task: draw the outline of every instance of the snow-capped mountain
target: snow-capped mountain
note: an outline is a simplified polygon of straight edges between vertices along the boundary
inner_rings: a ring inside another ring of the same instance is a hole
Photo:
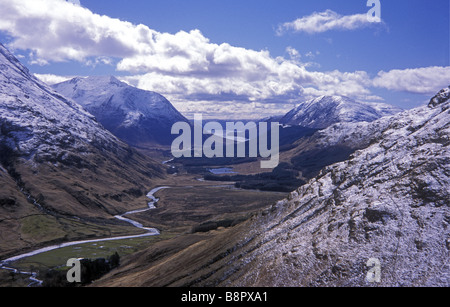
[[[91,114],[87,112],[79,105],[65,98],[37,79],[29,73],[28,69],[15,59],[4,47],[0,45],[0,63],[1,67],[0,82],[0,116],[2,131],[2,142],[24,157],[33,160],[49,156],[55,157],[61,154],[61,150],[65,147],[82,151],[85,144],[94,144],[99,147],[108,148],[117,146],[119,140],[102,127]]]
[[[390,105],[381,103],[361,103],[347,97],[341,96],[321,96],[301,104],[286,114],[280,121],[281,124],[288,125],[297,125],[310,128],[323,129],[328,127],[336,123],[355,122],[371,122],[384,116],[393,115],[401,111],[400,109]]]
[[[63,97],[31,74],[4,46],[0,44],[0,214],[1,218],[0,225],[0,255],[45,242],[82,237],[87,233],[94,235],[108,235],[111,230],[107,225],[116,222],[112,215],[124,212],[134,207],[143,206],[136,199],[145,194],[152,183],[153,177],[162,175],[159,164],[133,150],[98,123],[93,116],[76,103]],[[86,232],[82,220],[89,217],[90,230]]]
[[[381,264],[381,286],[450,286],[450,264],[448,260],[450,247],[450,149],[450,92],[448,87],[432,99],[429,105],[384,118],[367,125],[368,131],[377,132],[370,135],[366,133],[370,146],[353,154],[349,160],[327,167],[315,178],[272,208],[271,213],[255,221],[253,225],[261,225],[247,236],[245,250],[256,248],[244,261],[238,261],[242,266],[239,276],[232,276],[227,280],[233,284],[258,285],[357,286],[378,285],[367,281],[367,274],[374,265],[367,267],[368,260],[375,257]],[[332,136],[334,128],[324,133]]]
[[[103,126],[115,135],[129,144],[136,145],[156,144],[171,145],[173,138],[171,134],[171,128],[174,123],[180,121],[187,122],[187,119],[178,112],[166,98],[159,94],[154,92],[142,90],[131,86],[111,76],[97,76],[84,78],[79,77],[53,86],[54,89],[66,97],[73,99],[94,115]]]
[[[343,126],[346,130],[339,133],[341,140],[346,133],[367,138],[366,148],[353,153],[349,160],[326,167],[316,177],[281,201],[242,224],[189,248],[161,264],[139,266],[139,271],[120,272],[115,279],[105,280],[103,284],[114,285],[126,281],[128,285],[205,286],[414,286],[450,286],[450,103],[450,87],[440,92],[425,106],[380,119],[372,123],[365,123],[363,128],[369,131],[360,135],[346,125],[336,125],[321,132],[326,136],[331,136]],[[167,273],[175,264],[184,269]]]

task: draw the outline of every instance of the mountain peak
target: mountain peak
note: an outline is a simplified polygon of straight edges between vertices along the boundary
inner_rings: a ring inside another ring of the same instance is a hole
[[[311,100],[314,101],[321,101],[325,100],[330,101],[344,101],[342,100],[354,101],[354,100],[346,96],[332,95],[323,95]]]
[[[103,86],[112,85],[119,87],[124,87],[128,86],[127,84],[121,81],[115,77],[111,75],[105,75],[103,76],[96,76],[80,77],[76,77],[68,81],[62,83],[67,83],[81,85],[84,87],[89,88],[95,88],[99,86]]]
[[[358,103],[354,100],[350,98],[345,96],[331,95],[323,95],[309,101],[309,104],[313,105],[314,104],[334,105],[338,106],[344,104],[356,104]]]
[[[133,145],[154,144],[161,144],[166,145],[171,144],[172,139],[171,130],[172,125],[176,122],[188,120],[180,114],[166,98],[155,92],[139,89],[119,80],[113,76],[94,76],[84,78],[79,77],[68,81],[53,85],[53,88],[64,96],[73,99],[81,105],[88,111],[95,116],[102,125],[118,137],[128,143]]]
[[[450,86],[448,87],[443,89],[435,96],[430,100],[429,106],[430,108],[434,108],[449,101],[450,99]]]
[[[281,124],[292,125],[297,125],[310,128],[323,129],[340,122],[371,122],[385,116],[398,113],[400,109],[386,104],[376,103],[362,103],[345,96],[335,96],[320,96],[314,99],[302,103],[284,116],[281,120]]]

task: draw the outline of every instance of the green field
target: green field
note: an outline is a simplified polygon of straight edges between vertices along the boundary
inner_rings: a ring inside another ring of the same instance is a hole
[[[160,241],[172,238],[176,234],[165,232],[158,236],[153,236],[140,238],[128,239],[113,241],[108,241],[92,243],[88,243],[57,249],[23,259],[16,262],[11,266],[22,271],[29,271],[33,269],[35,271],[44,271],[61,267],[65,267],[68,259],[73,258],[86,258],[90,259],[105,258],[117,252],[122,257],[136,252],[142,249],[147,248],[153,244]]]
[[[266,207],[285,196],[281,193],[275,193],[241,190],[205,182],[189,181],[197,186],[173,186],[169,189],[159,191],[156,195],[159,199],[156,209],[132,215],[128,217],[150,227],[156,227],[162,234],[156,236],[108,241],[86,243],[57,249],[32,256],[14,262],[11,266],[25,272],[38,272],[38,279],[50,270],[67,270],[66,262],[72,258],[83,258],[88,259],[107,258],[117,252],[121,258],[121,262],[126,261],[127,256],[131,256],[139,251],[151,248],[155,244],[162,241],[166,242],[167,246],[178,245],[176,237],[181,237],[205,228],[200,226],[217,222],[217,226],[207,228],[213,230],[222,225],[224,221],[234,221],[238,222],[246,219],[254,212]],[[0,270],[0,286],[24,286],[29,282],[26,276],[12,273],[4,270]],[[54,226],[47,223],[37,222],[33,220],[28,225],[26,233],[34,233],[35,228]],[[139,232],[136,228],[128,226],[118,225],[118,232],[112,227],[110,234],[112,238],[119,232],[123,235],[124,228],[131,228],[131,236]]]

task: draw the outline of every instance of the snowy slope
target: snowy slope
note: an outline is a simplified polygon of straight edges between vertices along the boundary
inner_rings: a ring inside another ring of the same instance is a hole
[[[28,69],[19,62],[4,46],[0,44],[0,148],[13,157],[23,159],[32,166],[46,164],[58,167],[62,165],[75,168],[82,168],[101,158],[108,158],[111,164],[109,168],[116,164],[119,168],[128,167],[131,175],[135,169],[131,158],[135,153],[137,158],[147,160],[131,150],[131,149],[95,120],[94,116],[89,113],[76,103],[65,98],[29,73]],[[148,163],[158,165],[152,160],[148,159]],[[3,151],[3,161],[7,160]]]
[[[78,221],[82,217],[95,217],[103,219],[113,219],[113,215],[140,206],[133,202],[152,185],[152,177],[162,175],[158,163],[136,152],[97,122],[93,116],[76,103],[56,93],[53,89],[34,77],[4,46],[0,44],[0,187],[0,215],[6,219],[0,221],[0,232],[5,235],[0,238],[0,255],[11,249],[28,247],[35,243],[42,243],[47,240],[68,239],[79,236],[74,228],[83,227],[82,223],[63,225],[66,218],[76,216]],[[35,216],[36,223],[42,219],[45,225],[50,219],[54,225],[48,228],[39,226],[36,230],[28,233],[26,241],[20,230],[25,229],[26,216]],[[104,235],[105,228],[97,228],[98,235]],[[11,205],[14,210],[1,205],[5,203]]]
[[[357,102],[347,97],[339,96],[322,96],[301,104],[286,114],[280,121],[281,124],[288,125],[297,125],[305,127],[321,129],[326,128],[336,123],[353,122],[371,122],[385,116],[392,115],[401,111],[396,107],[380,103],[363,103]]]
[[[28,69],[15,59],[4,47],[0,45],[0,117],[2,132],[2,142],[7,144],[21,155],[32,159],[37,155],[56,155],[61,153],[61,148],[69,147],[73,149],[77,148],[81,150],[86,143],[100,147],[107,148],[116,147],[119,140],[103,128],[99,123],[95,121],[94,117],[77,104],[61,96],[48,86],[37,79],[29,73]]]
[[[160,265],[139,270],[139,280],[130,273],[128,283],[135,285],[159,285],[153,276],[161,276],[173,266],[187,264],[183,270],[164,277],[163,285],[182,286],[422,286],[450,287],[450,87],[443,90],[432,98],[429,105],[404,112],[343,131],[339,134],[342,138],[349,132],[355,137],[366,138],[367,147],[354,153],[349,160],[326,167],[316,177],[281,201],[242,224],[192,248]],[[368,273],[375,265],[366,266],[371,258],[380,263],[381,278],[379,283],[368,280]],[[342,125],[337,125],[321,132],[328,137],[335,142],[333,134]],[[120,284],[124,279],[111,280],[109,284]],[[365,133],[358,133],[357,129],[365,129]]]
[[[53,86],[53,88],[66,97],[72,98],[80,104],[97,118],[107,129],[120,138],[130,144],[137,145],[157,143],[166,145],[171,144],[172,137],[170,132],[173,124],[179,121],[188,122],[171,104],[168,100],[158,93],[141,90],[128,85],[111,76],[107,77],[103,76],[94,76],[96,77],[76,78]]]
[[[233,282],[242,285],[268,284],[285,285],[371,285],[366,280],[367,269],[366,262],[372,257],[381,261],[382,285],[391,286],[416,286],[421,285],[450,286],[449,252],[450,246],[450,99],[448,87],[432,99],[429,105],[384,118],[366,126],[367,131],[379,131],[369,137],[371,146],[354,154],[349,161],[327,167],[314,179],[291,195],[289,199],[278,203],[274,213],[257,221],[260,226],[248,236],[259,248],[246,257],[246,262],[252,261],[254,266],[245,268],[246,274]],[[256,274],[264,275],[259,280],[255,278]]]

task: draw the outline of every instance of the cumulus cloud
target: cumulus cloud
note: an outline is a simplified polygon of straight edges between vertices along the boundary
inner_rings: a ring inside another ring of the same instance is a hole
[[[0,29],[9,33],[15,40],[8,46],[15,49],[31,49],[33,58],[43,63],[51,61],[57,62],[70,60],[85,61],[89,57],[98,57],[105,56],[122,58],[130,56],[148,48],[146,38],[154,33],[147,26],[135,25],[121,20],[95,14],[85,8],[63,0],[24,0],[16,1],[0,0],[2,11],[2,17],[0,21]]]
[[[45,65],[51,62],[75,60],[87,65],[95,65],[99,63],[111,64],[114,58],[119,71],[154,76],[169,81],[165,88],[157,81],[142,81],[142,83],[159,85],[157,89],[175,93],[184,90],[193,95],[195,90],[199,95],[206,94],[231,93],[235,95],[246,95],[249,100],[264,99],[273,94],[278,95],[289,94],[283,91],[293,89],[297,91],[301,88],[300,84],[310,78],[304,68],[289,59],[273,58],[266,50],[258,51],[237,47],[224,43],[219,45],[212,43],[198,29],[189,32],[181,31],[174,34],[157,32],[144,25],[135,25],[125,21],[95,14],[87,9],[63,0],[24,0],[18,1],[0,0],[3,15],[0,21],[0,29],[8,32],[14,39],[8,46],[13,49],[30,50],[30,57],[33,64]],[[260,86],[267,86],[269,89],[261,89]],[[146,76],[146,80],[155,79]]]
[[[170,75],[155,72],[139,75],[134,75],[120,78],[130,84],[145,90],[151,90],[167,95],[179,110],[186,114],[192,112],[192,106],[197,102],[197,107],[215,114],[219,109],[227,113],[233,113],[250,118],[279,114],[283,114],[292,109],[293,105],[303,99],[310,99],[322,95],[344,95],[358,99],[365,99],[370,93],[366,86],[371,84],[370,78],[366,72],[343,73],[338,71],[322,72],[309,72],[303,67],[289,65],[285,71],[280,72],[280,76],[276,75],[251,80],[245,76],[238,76],[214,78],[194,76]],[[288,68],[295,68],[291,72]]]
[[[293,61],[299,61],[301,59],[301,55],[298,50],[290,46],[289,45],[286,49],[286,52],[290,57]]]
[[[3,15],[0,19],[0,30],[6,31],[13,39],[8,47],[27,51],[32,63],[45,65],[51,62],[78,61],[86,65],[116,65],[116,69],[126,76],[121,79],[140,88],[161,93],[174,103],[182,112],[200,111],[234,113],[247,117],[254,116],[266,115],[281,114],[290,109],[294,103],[320,95],[344,95],[357,99],[374,97],[368,88],[374,86],[397,90],[405,88],[407,75],[411,78],[411,72],[393,71],[387,73],[381,72],[373,81],[366,72],[348,72],[332,71],[324,72],[310,71],[310,63],[302,63],[300,53],[292,47],[286,48],[287,57],[274,57],[266,50],[254,50],[233,46],[227,43],[217,44],[212,42],[197,29],[175,33],[161,33],[141,24],[137,25],[111,17],[98,15],[83,7],[64,0],[0,0]],[[349,29],[359,27],[367,22],[367,16],[341,16],[331,11],[303,18],[303,31],[308,31],[306,24],[316,25],[322,30],[337,28]],[[49,83],[61,82],[68,78],[49,75],[37,76]],[[431,88],[434,83],[430,76],[428,85],[413,90],[419,92]],[[432,71],[415,71],[414,74],[431,76]],[[397,76],[405,79],[405,83],[389,81]],[[445,77],[448,81],[447,69]],[[313,21],[314,16],[319,21]]]
[[[299,18],[291,22],[287,22],[280,25],[277,30],[277,35],[283,35],[286,31],[303,32],[311,34],[316,33],[321,33],[332,30],[353,30],[369,26],[374,23],[381,23],[380,19],[370,19],[367,14],[359,14],[343,16],[331,10],[327,10],[323,12],[315,12],[311,15]]]
[[[450,83],[450,66],[444,67],[433,66],[433,67],[416,68],[412,69],[397,70],[392,70],[388,72],[381,71],[373,81],[373,86],[378,87],[385,88],[390,90],[401,91],[420,94],[432,95],[441,89],[448,86]]]
[[[80,1],[78,0],[68,0],[66,1],[74,4],[77,5],[81,5]]]
[[[50,74],[35,74],[35,77],[48,84],[51,85],[63,82],[70,80],[74,78],[74,76],[61,76]]]

